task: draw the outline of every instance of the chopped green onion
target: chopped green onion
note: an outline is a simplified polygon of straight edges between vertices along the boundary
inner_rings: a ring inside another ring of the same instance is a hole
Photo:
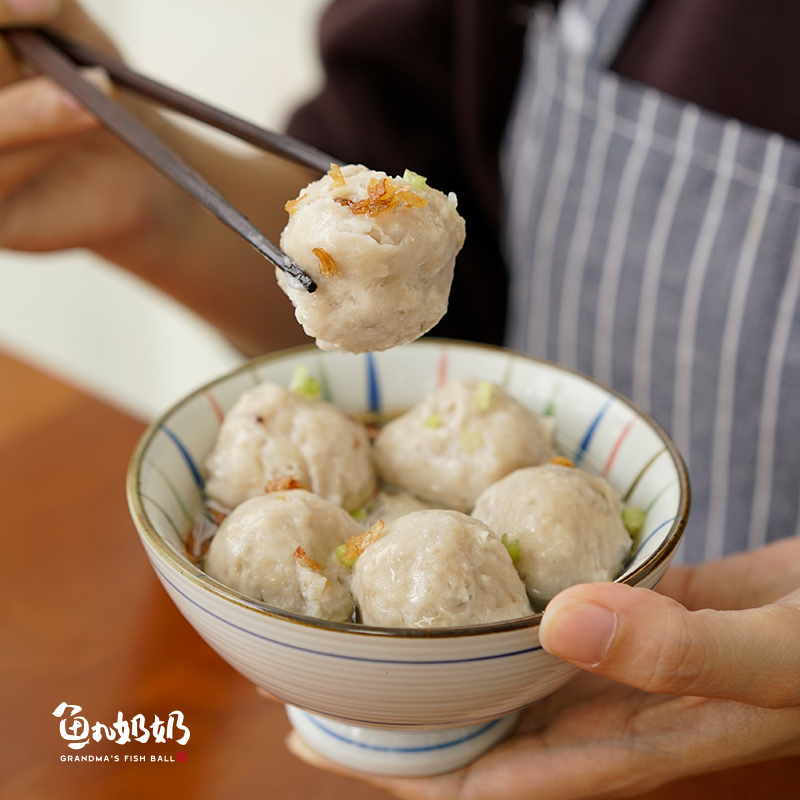
[[[491,403],[493,387],[489,381],[481,381],[476,385],[474,400],[476,411],[484,411],[488,409]]]
[[[375,513],[381,504],[381,500],[380,495],[376,494],[371,498],[366,501],[364,505],[357,509],[350,512],[350,516],[355,520],[359,522],[366,522],[373,513]]]
[[[299,396],[309,400],[314,400],[319,399],[321,392],[321,387],[320,382],[309,373],[307,367],[300,365],[295,369],[289,385],[290,392],[291,391]]]
[[[335,549],[335,555],[341,564],[347,567],[351,567],[357,561],[358,556],[355,552],[348,556],[347,553],[348,547],[347,543],[343,543]]]
[[[437,428],[441,426],[442,422],[441,415],[433,413],[424,419],[423,424],[425,427],[432,428]]]
[[[479,430],[463,430],[459,436],[459,447],[465,452],[470,453],[480,448],[483,443],[483,438]]]
[[[646,514],[644,510],[631,506],[623,508],[622,515],[622,521],[629,533],[633,536],[641,532],[646,518]]]
[[[405,169],[403,176],[403,180],[410,184],[412,188],[417,189],[423,188],[426,184],[427,179],[419,174],[408,169]]]
[[[519,539],[510,540],[508,534],[504,533],[501,538],[502,543],[506,548],[513,562],[515,562],[519,559],[520,553],[520,544]]]

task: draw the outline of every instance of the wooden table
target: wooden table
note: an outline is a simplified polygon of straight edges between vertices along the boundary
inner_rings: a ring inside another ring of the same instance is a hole
[[[282,707],[258,696],[252,686],[218,658],[179,615],[152,573],[128,516],[124,492],[126,462],[145,424],[0,352],[0,502],[2,525],[0,599],[0,797],[9,800],[159,800],[226,800],[257,797],[269,800],[383,800],[389,796],[364,784],[311,769],[288,754],[282,743],[289,729]],[[734,770],[694,781],[685,781],[647,796],[652,800],[690,800],[723,797],[733,800],[800,798],[800,759],[790,759],[749,772]],[[120,712],[126,721],[141,713],[148,724],[179,709],[192,735],[186,744],[91,741],[80,750],[71,750],[60,732],[61,719],[52,714],[61,703],[79,706],[88,723],[113,724]],[[65,762],[68,756],[95,756],[95,761]]]

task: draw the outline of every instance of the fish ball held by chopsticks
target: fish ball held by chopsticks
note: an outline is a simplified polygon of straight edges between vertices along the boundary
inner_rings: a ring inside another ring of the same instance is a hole
[[[332,166],[330,171],[286,204],[289,218],[280,240],[281,247],[317,284],[317,290],[310,295],[279,270],[275,270],[278,283],[294,304],[296,318],[321,349],[358,353],[384,350],[412,341],[431,329],[446,313],[456,258],[465,240],[465,222],[457,212],[455,194],[447,195],[427,185],[425,178],[408,171],[399,178],[358,165]]]

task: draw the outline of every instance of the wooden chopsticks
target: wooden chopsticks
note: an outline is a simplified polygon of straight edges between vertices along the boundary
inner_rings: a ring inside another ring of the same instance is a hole
[[[224,131],[249,143],[300,164],[325,172],[337,160],[299,140],[261,128],[133,71],[112,57],[76,42],[34,29],[10,29],[2,34],[29,64],[54,79],[76,97],[109,130],[192,196],[215,216],[243,237],[255,248],[308,292],[315,292],[316,284],[296,263],[279,249],[200,175],[128,110],[83,78],[78,66],[101,66],[115,83],[129,91]]]

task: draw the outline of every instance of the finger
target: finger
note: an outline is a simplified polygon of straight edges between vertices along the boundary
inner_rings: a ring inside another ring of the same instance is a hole
[[[800,537],[789,537],[748,553],[741,553],[695,567],[685,566],[670,569],[659,584],[658,591],[671,597],[690,609],[713,608],[720,610],[734,610],[762,606],[776,601],[800,586]]]
[[[279,704],[283,704],[282,700],[274,695],[259,687],[256,687],[256,693],[262,698],[270,702],[278,703]]]
[[[634,695],[643,695],[640,690],[609,679],[603,676],[581,671],[562,688],[524,709],[520,716],[516,729],[518,735],[531,734],[547,729],[567,711],[595,702],[600,698],[607,702],[623,705]],[[663,696],[652,695],[659,701]]]
[[[28,25],[35,25],[40,26],[52,23],[58,14],[60,7],[58,0],[0,0],[0,28]],[[22,74],[18,60],[4,39],[0,36],[0,86],[4,86],[18,79]]]
[[[0,205],[0,249],[8,249],[37,252],[81,246],[91,239],[91,221],[84,216],[98,216],[92,212],[92,199],[80,196],[83,189],[78,173],[82,160],[69,157],[56,158],[51,160],[47,181],[28,180]],[[72,188],[61,191],[52,191],[48,185],[53,175],[57,176],[54,185]],[[34,222],[43,219],[48,220],[48,224],[43,227]],[[92,175],[83,178],[92,184]],[[42,153],[47,149],[40,145]]]
[[[649,692],[724,698],[771,708],[800,704],[800,591],[781,602],[754,609],[738,611],[703,610],[691,612],[672,599],[648,590],[610,582],[575,586],[555,597],[546,608],[540,629],[540,642],[547,651],[582,668]]]
[[[50,28],[80,39],[88,44],[108,46],[109,40],[75,0],[0,0],[0,28],[30,26]]]
[[[23,25],[42,25],[52,21],[57,16],[61,9],[61,3],[57,0],[0,0],[0,26]]]
[[[69,135],[97,127],[98,123],[92,115],[67,93],[47,78],[37,76],[15,84],[0,92],[0,148],[12,148]],[[107,75],[103,70],[83,70],[86,79],[105,91],[111,92],[111,85]]]
[[[0,158],[0,200],[10,199],[15,191],[38,176],[61,155],[72,146],[70,141],[62,140],[58,142],[42,144],[17,150]]]
[[[110,40],[78,4],[75,0],[0,0],[0,34],[3,28],[26,26],[34,26],[47,28],[79,40],[89,45],[101,48],[110,53],[117,53]],[[21,74],[19,60],[0,35],[0,86],[18,78]]]
[[[117,54],[110,39],[78,3],[74,0],[56,0],[56,12],[50,14],[48,27],[60,33],[80,41],[90,46],[102,48],[107,52]]]
[[[0,88],[12,83],[19,79],[22,74],[19,63],[1,36],[0,37]]]
[[[162,200],[156,187],[169,184],[152,180],[153,170],[142,170],[139,156],[102,131],[96,131],[62,157],[54,160],[47,171],[46,180],[31,180],[0,208],[0,248],[42,252],[80,247],[96,248],[131,230],[132,226],[139,224],[140,210],[144,203],[156,208]],[[45,227],[35,222],[43,218],[49,221]]]

